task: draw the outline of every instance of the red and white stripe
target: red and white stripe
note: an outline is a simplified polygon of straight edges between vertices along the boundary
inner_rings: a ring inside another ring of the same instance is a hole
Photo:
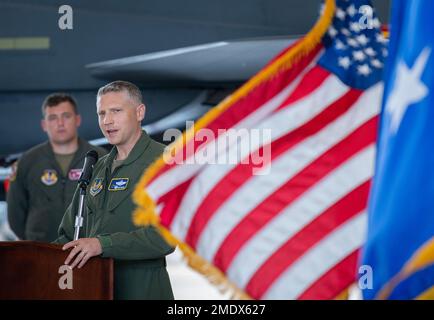
[[[217,129],[242,128],[253,128],[267,117],[272,112],[280,106],[291,94],[304,77],[312,68],[316,66],[316,62],[321,54],[321,46],[318,47],[311,55],[301,61],[298,68],[293,68],[282,73],[273,79],[276,84],[273,86],[270,85],[257,91],[271,91],[272,88],[274,92],[270,92],[268,97],[258,94],[258,99],[254,100],[255,103],[250,103],[242,100],[230,108],[230,110],[237,108],[246,110],[235,116],[230,112],[226,112],[220,115],[219,119],[224,118],[224,125],[221,125],[218,120],[211,123],[206,127],[212,130],[217,134]],[[202,165],[190,164],[188,166],[168,165],[161,170],[150,182],[147,187],[147,191],[154,199],[158,199],[169,192],[178,185],[193,177],[197,172],[201,170]],[[212,157],[215,149],[213,143],[207,151]],[[189,158],[193,155],[187,154],[183,157],[184,163],[190,162]],[[190,146],[186,145],[182,150],[186,153]],[[225,135],[217,138],[220,139],[226,139]],[[261,97],[265,101],[259,101]],[[206,141],[207,144],[213,141]]]
[[[355,278],[358,251],[363,241],[366,206],[375,152],[376,129],[383,84],[378,84],[365,91],[356,90],[345,85],[335,75],[315,64],[323,49],[319,46],[295,66],[269,79],[208,124],[207,128],[218,134],[218,129],[246,129],[238,144],[234,143],[225,148],[216,148],[220,140],[228,138],[223,134],[203,143],[190,141],[177,156],[187,160],[204,151],[208,161],[224,154],[228,159],[240,152],[243,159],[258,151],[271,150],[271,161],[262,169],[269,174],[252,175],[254,164],[168,164],[147,184],[147,191],[157,204],[162,224],[180,240],[188,244],[202,257],[224,272],[231,281],[255,299],[332,299],[346,288]],[[249,133],[249,129],[271,129],[271,141],[265,142]],[[238,148],[249,144],[250,148]]]

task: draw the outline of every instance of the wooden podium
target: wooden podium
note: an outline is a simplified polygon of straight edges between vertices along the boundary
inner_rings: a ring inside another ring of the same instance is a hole
[[[90,299],[113,300],[113,260],[96,257],[91,258],[81,269],[75,268],[71,270],[63,264],[70,251],[63,251],[61,245],[27,241],[17,241],[15,242],[0,242],[0,299]]]

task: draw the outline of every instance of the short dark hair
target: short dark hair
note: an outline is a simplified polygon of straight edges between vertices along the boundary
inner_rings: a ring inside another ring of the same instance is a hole
[[[69,102],[73,107],[74,113],[78,115],[78,110],[76,101],[71,95],[64,93],[54,93],[49,95],[45,98],[45,99],[42,105],[42,114],[44,118],[45,116],[45,110],[49,107],[53,107],[63,102]]]
[[[98,90],[97,97],[97,101],[101,96],[110,92],[125,92],[129,95],[131,99],[135,100],[137,103],[142,104],[143,100],[142,95],[140,90],[137,86],[130,82],[118,80],[113,82],[112,82],[102,87]]]

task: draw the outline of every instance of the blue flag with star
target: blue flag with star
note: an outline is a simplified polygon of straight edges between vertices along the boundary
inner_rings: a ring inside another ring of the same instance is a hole
[[[434,20],[432,16],[434,9],[434,0],[394,0],[392,9],[391,34],[388,59],[386,63],[385,84],[379,133],[375,173],[369,203],[368,233],[361,263],[371,268],[372,274],[363,279],[360,276],[359,285],[370,276],[372,281],[367,281],[362,288],[363,298],[396,299],[434,298],[434,51]]]

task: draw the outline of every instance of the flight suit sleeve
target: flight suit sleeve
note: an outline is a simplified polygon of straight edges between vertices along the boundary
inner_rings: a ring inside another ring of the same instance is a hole
[[[52,243],[61,244],[65,244],[73,240],[74,234],[74,225],[75,219],[76,205],[79,193],[78,187],[75,192],[72,200],[70,204],[66,210],[58,230],[58,238]]]
[[[8,220],[11,230],[15,233],[17,237],[21,239],[25,239],[25,229],[27,218],[29,202],[28,201],[28,192],[25,181],[24,172],[24,168],[19,168],[15,162],[12,174],[10,177],[10,184],[9,189],[7,193],[7,202]]]
[[[151,226],[147,226],[128,233],[124,232],[120,232],[109,234],[104,234],[97,237],[101,243],[102,249],[102,257],[109,257],[117,259],[130,260],[154,259],[163,257],[173,252],[175,248],[171,247],[162,237],[155,227]]]

